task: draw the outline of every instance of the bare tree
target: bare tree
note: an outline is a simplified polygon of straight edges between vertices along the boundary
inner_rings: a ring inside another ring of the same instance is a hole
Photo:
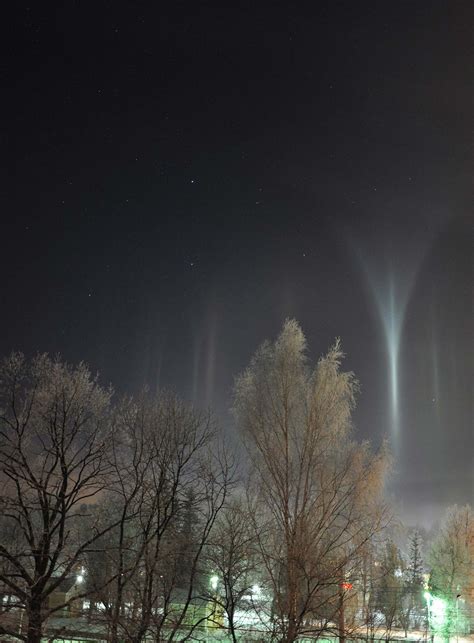
[[[374,640],[379,624],[379,620],[377,617],[377,591],[381,580],[382,574],[381,566],[377,554],[378,549],[376,539],[372,539],[366,543],[361,553],[358,580],[359,578],[359,589],[361,600],[360,610],[361,620],[361,624],[365,630],[365,638],[368,640]]]
[[[405,627],[406,612],[405,597],[405,585],[403,576],[404,568],[404,564],[398,547],[391,541],[386,541],[380,560],[380,576],[378,581],[376,606],[379,612],[383,614],[385,625],[385,636],[386,640],[390,639],[392,631],[397,625],[401,625]]]
[[[8,536],[3,538],[0,545],[0,580],[25,611],[27,623],[25,633],[9,632],[7,627],[0,626],[0,632],[9,633],[29,643],[40,643],[45,619],[63,606],[48,607],[48,598],[84,559],[88,550],[113,525],[90,522],[86,534],[78,527],[91,515],[90,506],[100,495],[107,483],[110,467],[106,456],[109,433],[108,415],[111,391],[102,389],[84,364],[73,367],[44,355],[39,356],[29,363],[19,354],[12,354],[0,364],[0,437],[1,531]]]
[[[115,480],[104,500],[104,504],[113,508],[119,519],[116,528],[108,534],[103,549],[110,581],[94,592],[100,602],[108,628],[108,640],[112,643],[125,639],[137,643],[152,633],[156,640],[173,639],[182,626],[190,631],[199,624],[199,619],[186,619],[187,612],[201,594],[200,580],[203,552],[216,518],[224,503],[231,484],[232,467],[217,442],[211,417],[186,406],[171,394],[151,395],[144,393],[134,399],[125,400],[117,409],[114,422],[113,461]]]
[[[464,615],[460,605],[467,611],[473,608],[472,588],[474,587],[474,515],[470,506],[459,507],[455,505],[448,509],[443,525],[429,552],[429,564],[431,568],[430,583],[432,592],[444,601],[446,610],[445,617],[439,625],[443,633],[447,638],[455,632],[459,632],[460,622]]]
[[[260,551],[273,589],[275,636],[288,643],[305,633],[316,637],[332,625],[342,641],[345,636],[344,606],[349,596],[350,579],[356,571],[365,543],[385,524],[386,514],[380,499],[388,460],[385,451],[373,456],[368,444],[358,444],[351,438],[351,415],[358,387],[354,374],[341,372],[340,365],[343,355],[338,340],[312,371],[307,362],[305,337],[296,321],[287,321],[275,344],[265,342],[256,353],[247,369],[236,381],[234,410],[252,462],[255,493],[259,500],[258,519],[254,520]]]
[[[101,519],[108,523],[112,519],[115,526],[96,543],[96,549],[89,554],[87,578],[91,603],[90,618],[105,620],[108,627],[108,640],[115,643],[123,633],[132,641],[135,635],[136,619],[130,616],[133,611],[129,609],[133,600],[132,582],[139,571],[144,552],[153,530],[154,512],[157,498],[153,499],[150,512],[148,478],[152,457],[147,433],[144,429],[144,407],[131,399],[125,399],[114,411],[109,455],[112,474],[106,491],[102,496],[98,511]],[[101,606],[99,611],[92,612],[97,603]]]
[[[239,613],[253,613],[256,608],[255,601],[258,601],[261,591],[256,542],[252,525],[252,518],[245,503],[238,497],[231,500],[219,517],[207,548],[206,561],[214,582],[210,584],[210,598],[215,604],[227,617],[227,626],[229,635],[235,643],[238,639],[240,624]]]

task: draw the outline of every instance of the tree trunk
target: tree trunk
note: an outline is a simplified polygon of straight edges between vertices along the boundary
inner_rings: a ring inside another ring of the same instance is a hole
[[[109,643],[118,643],[118,615],[116,614],[115,613],[112,622],[109,627],[109,635],[108,637]]]
[[[295,618],[292,617],[289,621],[287,634],[285,638],[285,643],[294,643],[294,641],[296,641],[298,634],[298,629],[297,624]]]
[[[43,619],[42,616],[42,602],[38,599],[32,599],[28,605],[27,611],[28,615],[27,638],[27,643],[41,643]]]
[[[285,643],[292,643],[297,640],[298,632],[298,625],[296,616],[297,612],[297,594],[295,586],[291,576],[291,580],[289,582],[290,587],[289,592],[289,596],[288,625],[287,634],[285,638]]]
[[[234,618],[235,614],[235,608],[233,603],[230,603],[232,604],[228,606],[227,611],[228,620],[229,626],[229,630],[231,637],[233,643],[237,643],[237,638],[236,634]]]
[[[344,592],[341,586],[339,593],[339,598],[340,602],[339,607],[339,643],[345,643],[346,638],[345,633],[345,624],[344,601]]]

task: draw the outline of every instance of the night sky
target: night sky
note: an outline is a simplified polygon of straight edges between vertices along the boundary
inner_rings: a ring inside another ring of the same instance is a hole
[[[2,17],[2,181],[0,354],[12,351],[59,353],[70,362],[85,361],[120,392],[134,392],[143,386],[172,388],[199,406],[213,405],[225,432],[232,434],[231,391],[233,380],[263,339],[276,336],[286,316],[299,319],[315,360],[340,335],[347,357],[345,365],[360,378],[361,392],[354,420],[356,435],[378,443],[389,437],[396,457],[392,490],[402,519],[430,523],[446,504],[472,502],[474,442],[472,428],[472,107],[472,2],[458,0],[284,3],[82,2],[70,2],[14,4]]]

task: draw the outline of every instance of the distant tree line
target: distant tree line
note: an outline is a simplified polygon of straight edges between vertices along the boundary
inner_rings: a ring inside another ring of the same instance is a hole
[[[144,392],[116,400],[112,390],[103,387],[84,364],[73,366],[43,354],[30,361],[14,352],[0,364],[0,633],[30,643],[39,643],[50,632],[55,616],[68,611],[77,621],[96,625],[109,643],[205,639],[210,630],[225,631],[233,642],[253,631],[261,640],[291,643],[300,636],[377,637],[382,627],[388,639],[394,628],[426,628],[426,589],[450,599],[456,594],[456,612],[446,616],[451,628],[472,577],[472,510],[454,510],[430,553],[431,576],[427,581],[419,533],[411,535],[409,557],[404,557],[386,534],[391,518],[383,491],[391,460],[386,447],[375,453],[367,442],[357,443],[350,425],[358,388],[354,375],[340,370],[343,356],[338,340],[314,367],[309,363],[305,338],[298,324],[290,319],[275,342],[264,342],[235,383],[234,412],[249,465],[240,473],[210,413],[188,406],[173,394]]]

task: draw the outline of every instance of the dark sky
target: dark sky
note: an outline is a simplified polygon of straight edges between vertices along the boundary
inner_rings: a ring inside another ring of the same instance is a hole
[[[355,370],[362,388],[355,420],[357,436],[379,442],[386,436],[395,444],[396,472],[392,486],[403,519],[430,522],[444,505],[473,499],[472,364],[472,222],[471,215],[472,3],[468,1],[279,2],[71,2],[16,4],[2,18],[2,187],[0,352],[59,352],[69,361],[85,360],[120,391],[135,391],[144,384],[177,389],[186,399],[215,407],[226,431],[233,431],[228,411],[232,381],[264,338],[275,336],[286,316],[296,317],[304,328],[315,360],[340,335],[347,355],[346,367]]]

